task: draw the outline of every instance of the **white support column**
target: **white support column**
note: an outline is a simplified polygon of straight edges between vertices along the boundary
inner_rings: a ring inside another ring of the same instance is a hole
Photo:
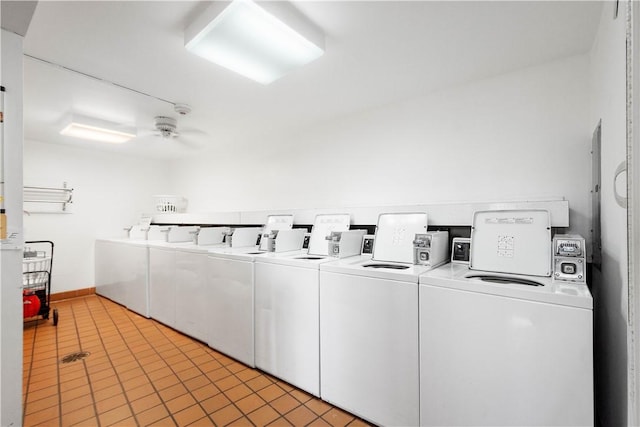
[[[5,87],[3,135],[4,146],[3,167],[5,182],[5,207],[7,215],[8,238],[0,244],[0,426],[20,426],[22,422],[22,354],[23,342],[22,305],[22,258],[23,236],[22,211],[23,123],[23,37],[2,29],[1,40],[0,84]]]

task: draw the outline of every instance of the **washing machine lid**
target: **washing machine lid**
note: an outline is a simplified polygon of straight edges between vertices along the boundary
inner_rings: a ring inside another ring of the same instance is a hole
[[[212,248],[208,251],[209,257],[223,258],[226,259],[242,261],[253,262],[256,257],[262,256],[268,253],[264,251],[260,251],[257,247],[243,247],[235,248],[229,247],[225,245],[224,247]]]
[[[458,290],[532,301],[587,309],[591,310],[593,306],[592,297],[586,285],[580,284],[554,282],[551,278],[509,274],[472,270],[466,265],[451,263],[424,273],[419,280],[421,285],[429,285]]]
[[[197,240],[199,245],[203,246],[214,245],[218,245],[223,243],[225,233],[230,232],[230,227],[201,227],[198,234]]]
[[[169,243],[165,241],[155,240],[151,241],[147,241],[146,246],[150,248],[156,248],[160,249],[171,250],[175,249],[175,244],[173,243]]]
[[[129,233],[129,238],[132,240],[146,240],[147,232],[149,226],[137,225],[133,225]]]
[[[478,211],[474,213],[471,234],[470,268],[474,270],[549,277],[551,273],[551,231],[550,216],[548,210],[495,210],[493,211]]]
[[[206,253],[207,250],[199,246],[192,242],[177,242],[155,241],[147,241],[146,246],[150,248],[156,248],[170,250],[179,250]]]
[[[189,242],[193,242],[195,236],[199,230],[199,226],[170,226],[167,235],[166,240],[171,243]]]
[[[373,260],[381,262],[413,263],[413,241],[416,234],[427,233],[427,213],[384,213],[379,215],[376,229],[373,252]]]
[[[147,241],[165,241],[166,243],[167,238],[167,234],[169,227],[155,225],[151,225],[147,233]]]
[[[368,277],[380,279],[414,283],[417,285],[419,280],[419,276],[434,268],[429,266],[400,263],[384,262],[373,260],[370,255],[361,255],[345,258],[332,262],[320,264],[320,271],[358,276]]]
[[[268,249],[267,244],[267,240],[263,237],[269,234],[275,230],[288,230],[292,229],[293,225],[293,215],[269,215],[265,224],[261,232],[263,238],[260,241],[259,249],[265,251]]]
[[[263,228],[263,233],[267,233],[273,230],[277,230],[292,229],[293,225],[293,215],[269,215],[265,224]]]
[[[97,237],[96,242],[105,242],[119,244],[145,245],[147,244],[147,240],[145,239],[132,239],[124,237],[121,238],[98,238]]]
[[[233,230],[233,233],[231,239],[231,243],[232,247],[249,247],[254,248],[257,244],[258,237],[263,229],[259,227],[238,227]]]
[[[330,235],[332,231],[345,231],[349,229],[350,223],[350,214],[318,214],[315,218],[310,237],[308,249],[308,254],[311,255],[328,256],[328,241],[325,239]]]
[[[178,242],[174,243],[169,243],[167,246],[172,248],[178,251],[193,253],[199,253],[206,254],[210,250],[206,246],[198,245],[192,242]]]
[[[318,269],[321,264],[335,261],[336,258],[325,255],[313,255],[304,250],[292,251],[276,253],[268,253],[264,255],[256,257],[255,262],[292,266],[302,268]]]

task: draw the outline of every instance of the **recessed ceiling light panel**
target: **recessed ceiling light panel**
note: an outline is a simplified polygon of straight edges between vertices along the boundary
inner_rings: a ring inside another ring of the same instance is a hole
[[[324,35],[287,2],[279,1],[268,1],[259,5],[250,0],[235,0],[231,3],[215,2],[195,21],[185,31],[185,45],[188,50],[208,60],[263,84],[268,84],[291,71],[316,59],[324,53]]]
[[[136,137],[136,129],[109,122],[93,118],[72,114],[66,118],[64,126],[60,134],[81,139],[112,143],[124,143]]]

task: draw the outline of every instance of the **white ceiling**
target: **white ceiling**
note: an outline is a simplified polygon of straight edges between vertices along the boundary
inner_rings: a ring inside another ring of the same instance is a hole
[[[186,136],[190,128],[205,133],[199,140],[203,148],[222,149],[235,141],[252,139],[259,143],[260,135],[290,130],[428,93],[440,89],[589,51],[595,36],[602,7],[602,2],[556,1],[513,2],[485,1],[460,2],[410,1],[304,1],[295,3],[296,7],[326,33],[326,52],[320,59],[267,86],[261,85],[190,54],[184,47],[183,30],[208,3],[204,2],[132,1],[82,2],[39,1],[24,44],[25,53],[173,102],[188,103],[194,109],[190,115],[178,118],[178,125]],[[176,115],[171,104],[67,71],[26,57],[25,62],[25,138],[39,141],[87,146],[129,154],[166,158],[170,156],[196,155],[200,152],[150,137],[135,139],[123,145],[107,145],[76,140],[58,134],[63,116],[71,111],[107,120],[134,125],[141,131],[151,130],[155,115]]]

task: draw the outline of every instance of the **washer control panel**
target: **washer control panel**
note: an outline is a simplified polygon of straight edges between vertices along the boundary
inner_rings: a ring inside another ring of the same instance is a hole
[[[311,236],[311,234],[310,233],[306,233],[304,237],[303,244],[302,248],[304,249],[308,249],[309,248],[309,244]]]
[[[362,255],[373,254],[374,241],[375,239],[374,235],[365,235],[363,238],[361,252]]]
[[[554,260],[554,274],[553,276],[554,280],[569,282],[586,283],[585,263],[583,258],[570,257],[556,257]]]
[[[414,256],[414,264],[419,265],[425,265],[435,267],[445,263],[448,261],[448,231],[433,231],[431,232],[415,234],[413,242]]]
[[[334,257],[339,258],[343,258],[360,254],[363,243],[363,238],[365,235],[366,230],[348,230],[346,231],[332,231],[330,235],[326,237],[328,244],[328,255]]]
[[[560,234],[553,237],[553,279],[557,281],[577,283],[586,283],[586,272],[585,243],[584,239],[579,235]]]
[[[554,241],[554,255],[558,256],[577,257],[583,256],[584,248],[584,239],[580,238],[555,238]]]
[[[451,262],[454,263],[469,264],[471,243],[471,238],[461,238],[457,237],[453,239],[452,243]]]

